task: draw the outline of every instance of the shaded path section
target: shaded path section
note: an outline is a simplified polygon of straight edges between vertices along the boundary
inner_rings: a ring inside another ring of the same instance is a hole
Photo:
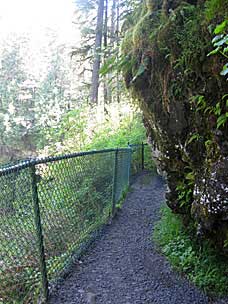
[[[186,280],[172,270],[165,258],[159,254],[151,240],[153,225],[159,218],[159,211],[164,198],[165,185],[161,178],[157,176],[152,176],[148,173],[144,173],[137,180],[132,187],[132,191],[128,194],[124,205],[122,209],[114,219],[111,225],[105,228],[100,239],[91,247],[86,255],[84,255],[79,264],[75,265],[70,276],[64,282],[57,292],[51,299],[51,304],[133,304],[189,304],[212,303],[224,303],[221,301],[216,302],[210,300],[201,292],[194,287]]]

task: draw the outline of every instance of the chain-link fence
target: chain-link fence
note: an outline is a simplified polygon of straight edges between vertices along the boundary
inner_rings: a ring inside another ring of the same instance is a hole
[[[143,144],[132,144],[128,143],[128,148],[129,146],[132,150],[131,170],[130,170],[132,178],[133,177],[139,172],[145,169],[148,170],[152,170],[154,169],[154,165],[151,156],[151,147],[147,144],[141,143]]]
[[[117,205],[128,188],[130,175],[139,172],[143,167],[143,155],[144,145],[140,145],[140,150],[135,145],[124,149],[113,149],[80,153],[18,162],[17,164],[0,168],[0,304],[41,303],[47,301],[50,289],[64,273],[83,247],[92,237],[94,232],[107,222],[114,213]]]

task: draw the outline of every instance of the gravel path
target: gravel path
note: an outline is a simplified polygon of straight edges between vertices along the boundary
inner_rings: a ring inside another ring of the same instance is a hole
[[[153,225],[159,218],[159,210],[164,199],[164,191],[165,185],[161,178],[157,176],[151,177],[148,173],[144,173],[137,180],[132,187],[132,191],[127,196],[126,201],[122,209],[113,220],[112,225],[105,227],[100,239],[96,241],[86,254],[75,267],[56,293],[51,299],[50,304],[133,304],[188,304],[212,303],[217,304],[228,303],[221,300],[213,301],[209,299],[182,277],[173,271],[164,257],[159,254],[151,240]]]

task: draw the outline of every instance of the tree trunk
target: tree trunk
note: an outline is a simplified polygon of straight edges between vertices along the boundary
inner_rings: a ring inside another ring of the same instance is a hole
[[[104,64],[106,63],[108,55],[108,49],[107,51],[108,44],[108,40],[107,36],[108,32],[108,0],[105,0],[105,10],[104,31],[104,35],[103,33],[104,39],[104,48],[105,52],[104,57]],[[108,90],[107,75],[105,75],[104,78],[104,109],[106,114],[108,114],[108,112],[105,105],[108,104]]]
[[[103,25],[104,5],[104,0],[99,0],[97,15],[96,37],[95,41],[94,58],[92,76],[91,91],[90,98],[91,104],[97,103],[98,101],[98,97],[99,77],[99,73],[101,58],[101,54],[100,56],[102,41]]]
[[[116,41],[116,1],[118,0],[112,0],[111,18],[110,38],[110,54],[113,55],[113,50],[115,53]],[[108,95],[108,102],[111,104],[113,100],[112,88],[113,84],[113,72],[112,72],[108,74],[108,79],[111,84],[109,88]]]
[[[117,49],[117,57],[119,57],[120,42],[119,38],[120,24],[120,19],[119,21],[120,15],[120,2],[121,1],[117,0],[116,9],[117,7],[116,28],[116,33]],[[117,71],[116,80],[117,83],[116,86],[117,102],[120,103],[121,96],[120,83],[119,71]]]
[[[114,46],[116,38],[115,32],[116,28],[116,0],[113,0],[112,5],[111,21],[111,28],[110,33],[111,31],[111,36],[110,43],[113,48],[114,48]]]

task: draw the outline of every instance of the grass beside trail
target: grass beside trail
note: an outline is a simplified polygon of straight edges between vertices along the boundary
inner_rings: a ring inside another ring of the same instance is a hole
[[[192,224],[186,229],[183,225],[180,216],[173,214],[171,210],[167,207],[162,207],[161,212],[161,218],[157,223],[154,230],[153,238],[158,245],[161,251],[168,259],[173,267],[187,276],[187,278],[210,295],[228,295],[228,258],[220,255],[213,247],[210,243],[205,241],[200,246],[194,238],[193,232],[194,228]]]

